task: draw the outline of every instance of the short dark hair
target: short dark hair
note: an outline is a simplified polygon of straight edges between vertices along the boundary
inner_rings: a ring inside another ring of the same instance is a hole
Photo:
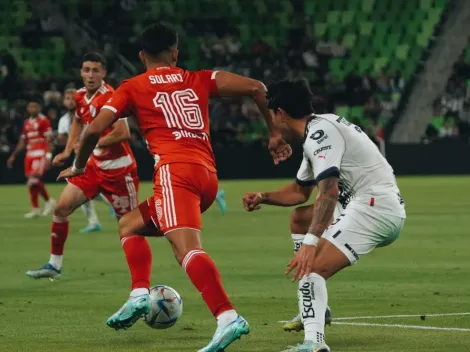
[[[41,97],[37,96],[33,96],[28,99],[28,104],[31,103],[36,103],[42,106],[43,104]]]
[[[267,94],[268,104],[268,108],[277,111],[278,108],[281,108],[293,118],[298,119],[302,118],[314,112],[314,110],[312,106],[313,94],[310,89],[308,81],[303,78],[299,79],[293,80],[286,79],[269,85]]]
[[[107,61],[105,57],[99,53],[97,52],[89,52],[85,54],[82,59],[82,64],[87,61],[96,62],[102,63],[101,64],[104,69],[106,69],[107,65]]]
[[[176,45],[178,42],[178,34],[174,28],[171,25],[163,23],[156,23],[149,26],[142,32],[140,40],[142,49],[145,53],[155,57],[161,54],[162,52],[170,50],[172,46]]]

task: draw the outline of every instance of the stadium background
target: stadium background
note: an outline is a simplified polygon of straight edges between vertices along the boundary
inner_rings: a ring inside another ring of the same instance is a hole
[[[189,69],[210,68],[229,70],[269,82],[284,77],[307,76],[315,94],[315,109],[319,112],[336,112],[361,126],[380,145],[399,177],[398,182],[407,204],[408,219],[402,238],[394,245],[361,259],[361,264],[329,283],[330,300],[335,316],[397,315],[393,318],[376,318],[373,324],[398,324],[406,327],[354,326],[334,326],[327,331],[329,344],[337,351],[436,351],[444,349],[461,352],[469,352],[469,293],[468,228],[470,154],[469,139],[470,57],[469,32],[470,2],[465,0],[125,0],[92,1],[68,0],[0,0],[0,184],[25,183],[20,154],[12,170],[6,169],[6,160],[17,140],[25,114],[25,103],[32,95],[44,99],[43,110],[55,128],[62,113],[61,96],[65,88],[82,86],[79,73],[81,55],[90,50],[102,51],[109,61],[107,81],[117,87],[120,81],[143,70],[137,59],[139,31],[147,24],[159,18],[175,24],[181,35],[179,64]],[[88,351],[194,351],[211,337],[213,320],[205,311],[200,298],[173,261],[169,248],[160,241],[152,242],[155,255],[154,281],[175,287],[185,299],[185,311],[181,323],[159,334],[141,325],[121,335],[104,327],[104,319],[118,307],[127,293],[127,270],[118,243],[115,220],[107,216],[105,207],[96,205],[105,230],[94,237],[75,234],[85,221],[81,214],[74,215],[66,251],[64,278],[58,283],[29,281],[23,272],[47,259],[50,218],[25,221],[22,214],[29,208],[25,186],[5,185],[0,187],[0,237],[2,242],[0,304],[0,351]],[[230,211],[223,217],[213,208],[204,217],[204,242],[219,266],[230,294],[252,325],[252,335],[233,347],[231,351],[278,351],[301,340],[301,334],[281,334],[277,321],[291,318],[296,310],[295,288],[281,273],[292,253],[288,224],[289,210],[269,207],[256,214],[243,213],[239,199],[245,191],[268,190],[279,186],[295,175],[299,164],[298,149],[291,160],[275,168],[265,148],[267,131],[253,104],[244,100],[211,101],[212,138],[221,179],[249,179],[242,181],[222,181]],[[150,179],[153,165],[137,132],[133,132],[133,145],[143,180]],[[58,170],[51,169],[46,176],[52,196],[57,197],[63,185],[52,183]],[[404,177],[400,175],[462,174],[458,177]],[[151,192],[150,183],[143,183],[140,198]],[[451,313],[443,317],[429,317],[427,313]],[[437,330],[426,330],[429,324]],[[251,180],[273,178],[281,180]]]
[[[317,112],[334,112],[361,126],[372,138],[389,143],[385,148],[388,158],[398,174],[470,173],[470,163],[460,163],[462,156],[469,156],[468,141],[470,118],[470,46],[468,42],[468,30],[460,30],[470,5],[464,1],[430,0],[344,0],[328,1],[300,0],[158,1],[124,0],[86,2],[82,1],[51,1],[1,0],[7,10],[0,14],[0,44],[2,72],[0,79],[0,155],[3,162],[17,140],[24,116],[24,106],[29,96],[41,96],[44,101],[44,112],[51,120],[55,129],[62,114],[61,93],[67,87],[81,87],[79,72],[81,54],[88,50],[103,52],[109,61],[107,81],[116,87],[121,80],[142,71],[142,66],[138,61],[138,35],[145,25],[157,19],[163,19],[175,24],[181,36],[179,65],[189,69],[214,68],[236,72],[269,82],[284,77],[306,76],[315,94],[315,108]],[[266,126],[250,100],[214,100],[211,105],[212,137],[221,178],[285,177],[292,174],[298,163],[296,159],[276,170],[272,166],[263,148],[266,142]],[[142,177],[147,180],[151,174],[151,164],[138,133],[134,131],[134,148],[139,157]],[[15,173],[1,168],[0,183],[22,182],[20,157]],[[410,96],[426,92],[425,99],[410,100]],[[238,168],[236,161],[241,159],[251,168]],[[55,175],[53,169],[47,177],[51,181]]]

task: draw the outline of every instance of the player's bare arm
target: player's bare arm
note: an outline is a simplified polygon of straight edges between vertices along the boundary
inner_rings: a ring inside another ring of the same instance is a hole
[[[113,126],[113,130],[105,136],[100,138],[97,144],[98,148],[103,148],[108,147],[114,144],[130,139],[130,131],[126,119],[119,119]]]
[[[89,158],[96,146],[102,133],[114,123],[115,119],[115,113],[108,109],[102,109],[93,121],[88,127],[81,140],[78,152],[73,166],[62,171],[59,175],[57,179],[58,180],[76,176],[84,173],[86,164]]]
[[[222,96],[249,96],[253,99],[265,120],[270,133],[269,149],[275,163],[276,164],[287,159],[292,153],[291,147],[284,140],[276,130],[273,123],[272,117],[267,106],[266,92],[267,93],[266,87],[262,82],[235,74],[227,72],[218,72],[215,79],[216,79],[218,94]]]
[[[25,149],[25,140],[24,136],[21,136],[15,148],[10,156],[7,161],[7,166],[8,168],[12,168],[13,164],[17,154],[18,153],[23,150]]]
[[[292,281],[299,280],[313,271],[313,261],[316,251],[316,247],[323,233],[328,226],[333,215],[335,207],[337,203],[339,195],[339,178],[336,176],[330,176],[318,182],[318,193],[317,198],[314,204],[314,209],[312,221],[302,246],[288,265],[286,275],[296,268]]]
[[[268,192],[250,192],[245,194],[243,198],[243,204],[245,209],[249,212],[260,209],[260,205],[263,204],[287,207],[299,205],[307,202],[310,197],[313,190],[314,186],[300,186],[295,180],[291,183],[284,186],[277,190]]]
[[[64,151],[55,156],[52,162],[53,166],[58,167],[63,165],[65,161],[69,158],[81,134],[83,129],[83,125],[79,117],[75,117],[72,122],[72,123],[66,145]]]

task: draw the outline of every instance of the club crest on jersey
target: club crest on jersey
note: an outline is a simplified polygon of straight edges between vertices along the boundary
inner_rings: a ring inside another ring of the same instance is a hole
[[[83,106],[80,110],[81,115],[84,111],[84,107]]]
[[[95,107],[92,105],[89,106],[90,113],[93,118],[96,116],[96,112],[97,112]]]

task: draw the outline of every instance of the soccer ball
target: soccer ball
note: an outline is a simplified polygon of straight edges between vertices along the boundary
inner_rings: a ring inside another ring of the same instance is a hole
[[[163,285],[158,285],[150,288],[150,294],[152,305],[151,310],[147,315],[142,318],[147,325],[155,329],[167,329],[174,325],[182,314],[183,310],[183,302],[177,291],[170,287]]]

